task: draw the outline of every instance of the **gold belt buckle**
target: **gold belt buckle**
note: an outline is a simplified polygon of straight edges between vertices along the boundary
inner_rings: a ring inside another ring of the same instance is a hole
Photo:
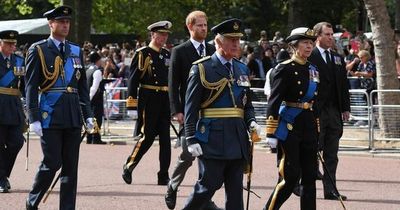
[[[306,102],[304,103],[303,104],[303,109],[309,109],[310,107],[310,103]]]
[[[66,89],[68,93],[72,93],[73,91],[72,87],[69,87],[69,85]]]

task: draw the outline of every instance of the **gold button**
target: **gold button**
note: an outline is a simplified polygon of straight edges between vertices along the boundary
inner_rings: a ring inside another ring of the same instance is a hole
[[[42,114],[42,118],[45,119],[48,117],[48,113],[47,112],[43,112]]]
[[[300,91],[299,94],[302,95],[303,93],[303,91]]]
[[[66,90],[68,93],[72,93],[72,87],[69,87],[69,85],[66,89]]]
[[[152,67],[153,71],[155,68],[156,67]]]
[[[156,82],[155,80],[155,84],[158,84],[157,80]]]
[[[300,85],[301,83],[301,81],[297,81],[297,84]]]
[[[155,77],[158,75],[154,74],[154,78]]]
[[[315,93],[314,91],[314,95],[318,95],[318,94],[317,90]]]
[[[297,74],[298,76],[298,72],[294,72],[296,76]]]

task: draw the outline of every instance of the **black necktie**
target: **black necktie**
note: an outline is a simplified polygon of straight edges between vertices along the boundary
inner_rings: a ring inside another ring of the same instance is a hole
[[[60,53],[64,59],[64,44],[62,41],[59,45]]]
[[[229,71],[229,74],[232,75],[231,63],[230,62],[226,62],[225,65]]]
[[[330,54],[328,50],[325,50],[325,59],[327,64],[330,65],[331,63]]]
[[[199,55],[202,57],[203,57],[204,45],[202,44],[200,44],[198,48]]]
[[[6,58],[5,59],[5,60],[7,68],[10,68],[11,65],[8,57]]]

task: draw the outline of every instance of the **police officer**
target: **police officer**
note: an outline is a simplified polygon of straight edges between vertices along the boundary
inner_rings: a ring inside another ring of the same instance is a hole
[[[151,36],[151,41],[148,46],[138,49],[135,54],[131,66],[131,73],[128,84],[128,91],[127,108],[137,110],[138,121],[142,121],[140,129],[143,135],[136,144],[123,167],[123,172],[122,177],[127,184],[131,184],[132,180],[132,172],[144,155],[152,145],[156,136],[159,135],[160,154],[159,152],[160,169],[158,173],[158,185],[167,185],[169,180],[168,170],[170,165],[171,155],[170,128],[170,114],[168,94],[168,70],[170,54],[163,46],[164,46],[168,38],[172,24],[168,21],[159,21],[148,26]]]
[[[243,172],[245,163],[249,156],[249,146],[248,129],[251,127],[256,129],[260,127],[255,123],[254,110],[249,96],[250,90],[249,70],[246,65],[234,58],[240,49],[239,39],[243,36],[241,29],[241,20],[233,18],[222,22],[210,29],[215,35],[216,51],[212,56],[208,56],[195,62],[189,74],[185,106],[185,130],[188,150],[193,156],[198,157],[199,171],[199,178],[194,187],[194,191],[188,199],[184,209],[202,209],[209,201],[216,191],[224,184],[226,196],[225,210],[238,210],[243,209]]]
[[[88,81],[89,94],[91,103],[91,107],[93,111],[94,116],[100,129],[102,124],[102,119],[104,111],[103,100],[104,87],[103,76],[103,70],[104,62],[101,57],[96,51],[91,51],[88,56],[91,63],[86,71],[87,83]],[[107,144],[101,140],[100,131],[92,134],[88,134],[86,144]]]
[[[313,31],[305,27],[301,27],[292,30],[290,35],[285,39],[294,50],[292,58],[279,64],[271,73],[272,88],[267,108],[267,140],[271,146],[277,145],[279,165],[279,177],[278,182],[265,207],[266,210],[277,210],[290,196],[301,175],[301,184],[303,187],[303,192],[301,196],[301,210],[311,210],[316,209],[316,187],[315,187],[317,160],[317,152],[318,122],[316,106],[314,106],[314,99],[317,94],[317,88],[319,81],[319,77],[316,67],[308,62],[307,59],[310,55],[313,47],[313,43],[316,38]]]
[[[57,170],[61,168],[60,177],[60,200],[59,209],[75,209],[76,199],[79,150],[81,141],[82,114],[85,120],[87,128],[91,131],[95,130],[95,121],[92,117],[90,106],[89,96],[83,60],[83,54],[79,46],[66,40],[69,31],[72,9],[67,6],[60,6],[43,14],[48,20],[51,33],[49,38],[35,43],[28,50],[26,62],[27,73],[25,78],[28,113],[29,115],[30,129],[39,136],[44,156],[35,178],[32,189],[29,193],[26,203],[26,209],[37,209],[40,202],[52,182]]]
[[[25,119],[20,98],[24,88],[22,79],[25,72],[24,63],[24,58],[14,54],[16,47],[18,32],[13,30],[0,31],[0,107],[0,159],[0,193],[8,193],[11,187],[8,179],[10,175],[18,153],[22,147],[24,139],[23,134],[23,128],[25,124]]]

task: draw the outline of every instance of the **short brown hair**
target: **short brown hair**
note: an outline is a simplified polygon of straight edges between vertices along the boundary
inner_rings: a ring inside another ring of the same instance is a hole
[[[186,18],[186,25],[191,25],[195,24],[196,20],[197,19],[203,17],[207,20],[207,16],[206,16],[205,12],[197,10],[196,11],[192,11],[191,14],[190,12]]]
[[[322,32],[323,25],[324,26],[328,28],[332,28],[332,25],[330,23],[326,22],[320,22],[316,24],[313,28],[313,30],[316,36],[319,36]]]

